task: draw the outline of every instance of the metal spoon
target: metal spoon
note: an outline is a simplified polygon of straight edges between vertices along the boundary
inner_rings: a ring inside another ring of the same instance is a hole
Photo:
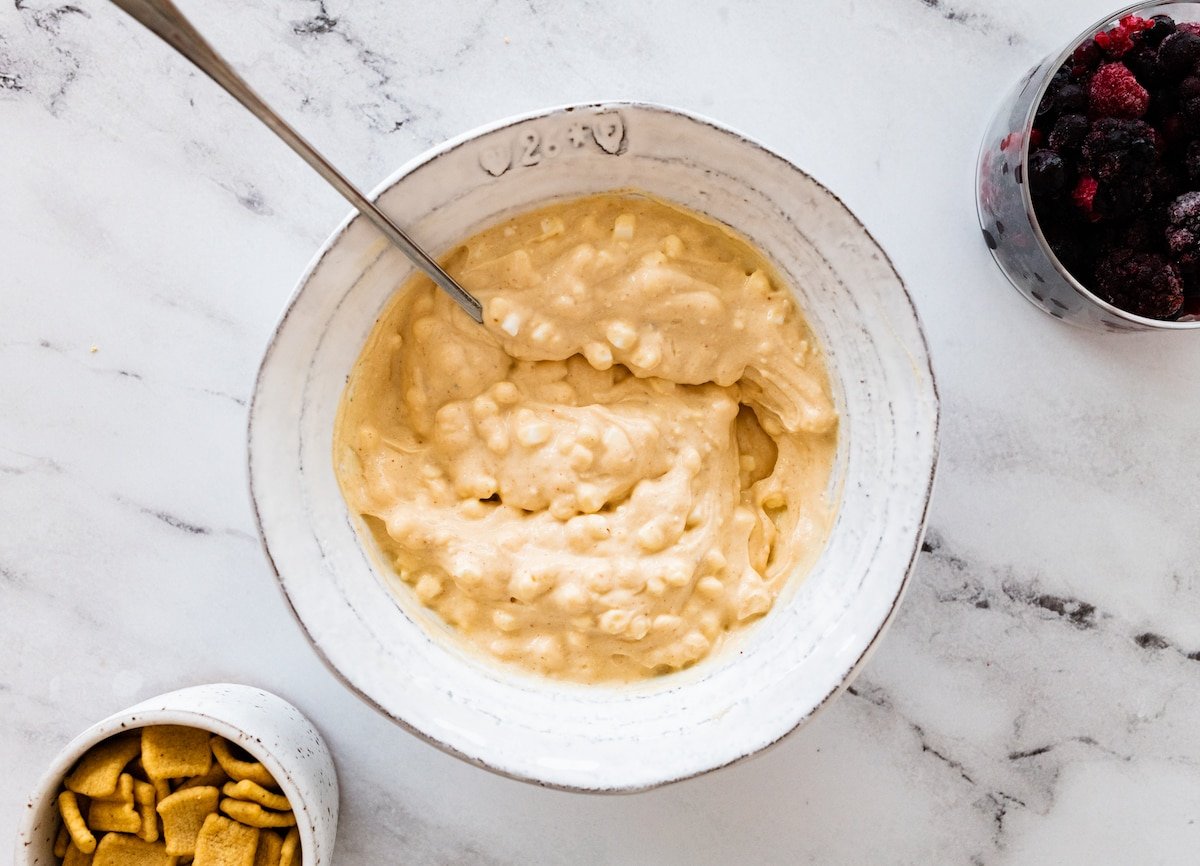
[[[260,98],[198,32],[170,0],[111,0],[119,7],[166,42],[229,93],[286,143],[370,221],[418,267],[455,300],[461,308],[477,322],[483,324],[481,303],[442,269],[432,258]]]

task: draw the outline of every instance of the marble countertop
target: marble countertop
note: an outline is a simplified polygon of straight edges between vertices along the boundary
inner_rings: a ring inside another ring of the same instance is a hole
[[[698,863],[1195,863],[1200,846],[1200,335],[1104,336],[1075,331],[1038,312],[1007,286],[979,239],[971,181],[979,135],[1003,88],[1110,7],[1095,0],[1013,0],[862,0],[734,3],[508,0],[394,4],[376,0],[189,0],[181,5],[248,78],[355,180],[368,187],[429,145],[502,115],[567,101],[620,97],[666,102],[713,116],[768,143],[839,193],[896,260],[926,324],[943,397],[943,453],[925,550],[896,623],[849,693],[767,755],[715,774],[645,794],[610,799],[541,790],[463,765],[395,727],[344,690],[319,662],[285,608],[255,534],[245,481],[245,414],[255,367],[278,314],[312,252],[349,208],[218,89],[103,0],[15,0],[0,7],[0,526],[0,816],[9,828],[40,771],[67,739],[97,718],[157,692],[204,681],[252,682],[296,702],[328,736],[344,791],[337,864]]]

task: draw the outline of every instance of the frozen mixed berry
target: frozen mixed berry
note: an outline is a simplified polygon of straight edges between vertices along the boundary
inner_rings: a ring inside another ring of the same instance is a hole
[[[1192,191],[1177,197],[1167,208],[1166,242],[1172,258],[1184,270],[1193,272],[1200,268],[1200,192]]]
[[[1088,95],[1089,100],[1088,109],[1092,116],[1101,117],[1139,118],[1145,114],[1149,106],[1150,97],[1148,92],[1138,81],[1135,75],[1123,63],[1108,63],[1101,66],[1091,78]]]
[[[1177,81],[1195,70],[1200,59],[1200,35],[1181,29],[1165,38],[1160,46],[1158,54],[1160,71],[1166,81]]]
[[[1177,313],[1183,303],[1183,283],[1174,266],[1159,254],[1122,249],[1111,252],[1097,263],[1094,290],[1103,299],[1116,306],[1142,316],[1153,318],[1167,318]]]
[[[1110,28],[1081,43],[1047,84],[1030,136],[1014,143],[1028,147],[1026,172],[1040,226],[1060,262],[1106,300],[1138,314],[1161,318],[1179,315],[1180,305],[1200,294],[1200,24],[1182,24],[1163,14],[1147,19],[1127,15]]]

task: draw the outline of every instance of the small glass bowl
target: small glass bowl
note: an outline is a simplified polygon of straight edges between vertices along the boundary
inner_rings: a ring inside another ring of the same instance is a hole
[[[1200,4],[1193,2],[1141,2],[1102,19],[1080,33],[1059,54],[1049,56],[1022,78],[1001,104],[985,134],[978,161],[977,207],[983,237],[995,260],[1014,287],[1039,308],[1056,318],[1088,329],[1115,332],[1200,330],[1200,321],[1166,321],[1139,316],[1112,305],[1091,292],[1074,277],[1052,251],[1040,227],[1024,175],[1029,155],[1029,139],[1038,106],[1053,76],[1082,41],[1116,25],[1126,15],[1148,17],[1165,13],[1180,22],[1200,18]]]

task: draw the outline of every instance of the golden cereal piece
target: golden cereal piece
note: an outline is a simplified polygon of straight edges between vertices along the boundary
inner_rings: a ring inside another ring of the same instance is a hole
[[[168,725],[146,727],[142,729],[142,760],[150,779],[170,779],[191,777],[205,774],[211,769],[212,757],[208,742],[210,735],[207,731],[192,727]]]
[[[80,811],[76,795],[73,791],[64,791],[59,794],[58,803],[61,816],[70,836],[73,845],[86,854],[90,854],[95,851],[97,843],[95,838],[87,826]]]
[[[223,794],[227,797],[256,803],[264,808],[280,811],[290,810],[290,804],[286,796],[269,791],[251,780],[245,779],[234,783],[226,783],[222,789]]]
[[[259,831],[214,813],[207,816],[197,838],[195,858],[192,866],[253,866],[257,848]]]
[[[176,787],[176,791],[197,787],[219,787],[229,780],[228,775],[219,763],[214,762],[209,771],[203,775],[187,779]]]
[[[116,791],[119,777],[126,766],[139,752],[141,739],[135,734],[128,734],[117,737],[113,737],[101,742],[88,751],[79,762],[72,773],[67,776],[64,783],[68,790],[87,797],[102,798],[112,796]]]
[[[159,780],[151,780],[154,789],[156,802],[161,800],[170,795],[171,791],[170,783],[164,779]]]
[[[269,830],[262,830],[259,835],[258,846],[254,861],[254,866],[280,866],[283,843],[283,839],[276,833]]]
[[[280,860],[279,859],[280,866],[298,866],[300,861],[299,854],[299,833],[297,828],[293,827],[288,832],[281,847]]]
[[[220,810],[230,817],[243,824],[258,828],[274,828],[295,826],[296,820],[293,812],[278,812],[265,810],[258,804],[227,798],[220,801]]]
[[[70,843],[63,855],[62,866],[91,866],[95,855],[91,853],[86,854],[84,853],[72,843]]]
[[[229,743],[219,736],[213,736],[211,742],[212,752],[219,764],[230,777],[236,781],[247,779],[254,782],[263,787],[277,787],[274,779],[264,766],[256,761],[242,761],[234,756]]]
[[[157,842],[159,837],[158,818],[156,810],[157,794],[155,785],[141,780],[134,780],[134,796],[142,822],[141,828],[137,835],[146,842]]]
[[[196,852],[198,835],[207,817],[216,812],[220,794],[216,787],[206,786],[177,791],[158,803],[155,810],[162,819],[167,853],[176,856],[192,855]]]
[[[54,856],[61,859],[65,856],[69,845],[71,844],[71,839],[65,823],[60,823],[59,829],[54,843],[53,852]]]
[[[162,843],[150,843],[131,835],[116,833],[108,833],[101,839],[91,866],[171,866],[172,860]]]
[[[120,778],[117,790],[113,796],[109,798],[92,800],[88,810],[87,821],[89,829],[93,831],[112,831],[120,833],[138,833],[142,828],[142,819],[135,806],[134,795],[134,780],[131,774],[123,773]]]

